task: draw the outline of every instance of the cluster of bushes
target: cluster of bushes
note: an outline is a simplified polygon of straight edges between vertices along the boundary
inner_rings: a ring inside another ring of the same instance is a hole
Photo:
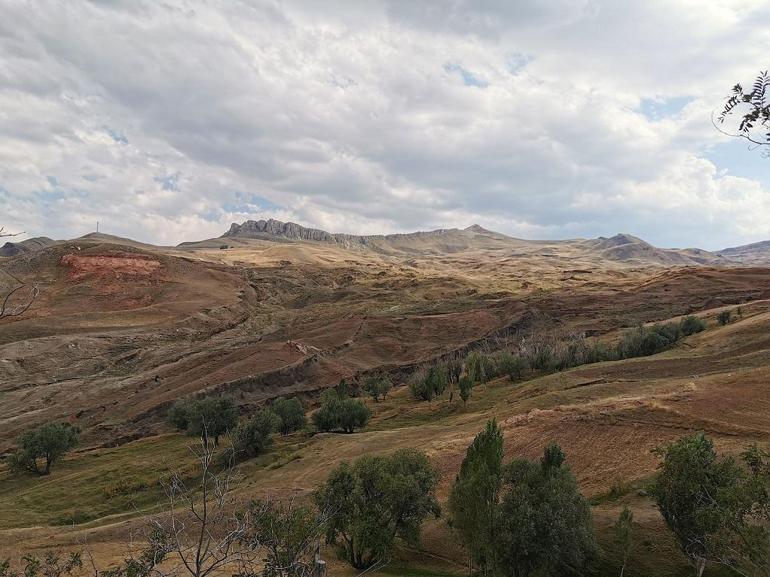
[[[296,397],[291,399],[281,398],[276,399],[270,408],[261,409],[252,415],[239,420],[237,407],[231,399],[224,397],[204,397],[177,401],[167,413],[168,421],[175,427],[191,436],[199,436],[206,446],[211,442],[218,448],[221,435],[230,434],[231,446],[224,457],[236,461],[253,458],[271,446],[273,433],[279,432],[283,435],[302,429],[306,424],[304,409],[300,401]]]
[[[618,344],[615,351],[615,358],[622,359],[653,355],[669,348],[681,338],[704,330],[706,325],[702,319],[691,315],[683,319],[679,322],[659,323],[649,326],[641,325],[627,332]]]
[[[369,375],[364,379],[362,387],[365,392],[370,395],[375,402],[379,402],[381,398],[384,399],[392,387],[392,383],[387,375],[383,373],[376,373]]]
[[[322,432],[341,431],[348,433],[352,433],[357,429],[364,427],[370,418],[370,411],[362,401],[347,395],[347,388],[338,387],[324,392],[321,397],[321,406],[312,416],[312,420],[317,430]]]

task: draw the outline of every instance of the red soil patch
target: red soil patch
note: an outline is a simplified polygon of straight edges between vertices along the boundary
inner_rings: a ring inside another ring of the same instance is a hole
[[[94,277],[106,279],[119,279],[129,277],[148,277],[161,268],[161,263],[153,259],[134,255],[130,256],[112,256],[67,254],[61,258],[61,262],[68,267],[68,280],[78,280],[88,277]]]

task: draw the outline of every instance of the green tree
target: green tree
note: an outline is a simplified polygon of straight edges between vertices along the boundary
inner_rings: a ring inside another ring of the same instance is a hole
[[[750,90],[745,90],[741,84],[737,84],[733,87],[731,96],[726,100],[725,105],[718,118],[718,123],[723,124],[729,118],[737,114],[738,118],[738,124],[730,133],[718,128],[720,131],[735,137],[743,138],[756,145],[765,146],[770,145],[770,76],[767,71],[762,71],[756,78]]]
[[[632,534],[633,514],[628,507],[624,507],[619,516],[614,526],[615,538],[617,544],[621,555],[621,566],[620,577],[623,577],[631,550],[632,540]]]
[[[24,433],[18,438],[17,448],[10,461],[11,468],[16,471],[28,471],[43,475],[48,475],[54,463],[78,444],[78,430],[68,423],[49,423],[38,428]],[[43,468],[41,469],[38,462],[43,460]]]
[[[467,402],[471,396],[473,385],[473,383],[469,377],[463,375],[458,383],[459,393],[463,402],[467,407]]]
[[[339,411],[337,420],[338,426],[346,433],[353,433],[357,429],[365,427],[370,417],[370,412],[367,406],[361,401],[357,399],[349,398],[341,401],[339,405]]]
[[[379,402],[380,398],[384,399],[392,387],[392,384],[389,378],[383,373],[376,373],[367,376],[364,380],[363,385],[363,390],[369,394],[375,402]]]
[[[262,409],[249,418],[242,420],[232,429],[231,436],[234,460],[239,461],[255,457],[267,449],[272,443],[272,435],[281,423],[280,418],[271,411],[266,409]]]
[[[333,389],[329,389],[322,394],[320,408],[312,416],[313,423],[318,431],[326,432],[341,430],[347,433],[353,433],[356,429],[364,427],[370,418],[370,411],[362,401],[352,398],[340,398],[339,394]]]
[[[449,495],[449,508],[451,516],[451,524],[468,550],[471,564],[481,568],[484,575],[490,574],[495,569],[495,528],[502,469],[503,447],[502,432],[495,420],[487,421],[486,428],[476,436],[467,451]]]
[[[717,318],[718,323],[723,326],[728,324],[731,322],[732,314],[731,310],[723,310],[718,313]]]
[[[235,426],[238,418],[237,408],[231,399],[223,397],[206,397],[198,399],[187,399],[178,401],[169,411],[167,417],[170,423],[180,430],[185,430],[189,436],[199,436],[204,442],[208,443],[209,439],[213,439],[214,446],[219,446],[219,438]]]
[[[279,397],[272,403],[271,410],[277,415],[280,420],[278,429],[282,435],[287,435],[292,432],[302,429],[306,424],[304,409],[301,402],[296,396],[289,399],[283,397]]]
[[[435,496],[438,474],[423,453],[412,449],[402,449],[388,456],[364,456],[352,464],[344,462],[333,470],[326,482],[315,493],[315,501],[320,511],[332,511],[327,526],[326,537],[327,543],[334,545],[339,555],[357,569],[365,569],[387,559],[397,537],[414,546],[419,543],[422,522],[430,515],[439,516],[440,509]]]
[[[556,576],[574,574],[585,574],[585,568],[597,551],[589,504],[579,491],[575,478],[564,464],[564,456],[559,446],[551,444],[546,450],[539,464],[524,460],[515,460],[506,467],[503,475],[504,493],[499,509],[499,519],[496,529],[497,565],[499,573],[506,577],[527,577],[535,572]]]
[[[703,433],[679,439],[658,451],[663,458],[653,492],[660,512],[677,539],[681,549],[694,566],[696,575],[700,577],[709,561],[733,567],[737,562],[750,563],[767,568],[768,531],[760,521],[768,515],[768,474],[762,455],[750,449],[743,456],[748,472],[739,466],[733,457],[718,458],[712,443]]]

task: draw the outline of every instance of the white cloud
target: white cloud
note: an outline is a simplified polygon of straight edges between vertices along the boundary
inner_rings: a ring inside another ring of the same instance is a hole
[[[62,238],[91,231],[98,219],[106,231],[164,244],[220,234],[234,221],[271,215],[337,231],[370,233],[480,224],[525,237],[593,236],[628,231],[663,245],[698,245],[711,249],[770,236],[769,184],[721,173],[706,157],[709,148],[724,138],[711,127],[710,115],[730,86],[764,67],[770,33],[764,25],[770,12],[765,2],[615,2],[550,0],[543,2],[403,2],[399,0],[315,2],[194,2],[28,3],[0,0],[5,17],[0,22],[0,213],[6,226]],[[664,113],[644,114],[649,101]]]

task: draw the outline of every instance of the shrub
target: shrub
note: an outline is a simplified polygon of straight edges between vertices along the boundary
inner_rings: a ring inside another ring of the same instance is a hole
[[[10,462],[11,468],[16,471],[28,471],[43,475],[48,475],[54,463],[61,457],[77,445],[78,441],[78,430],[68,423],[49,423],[38,428],[24,433],[18,438],[16,451],[11,457]],[[38,464],[38,460],[42,460],[44,464],[41,470]]]
[[[234,460],[239,461],[256,457],[269,447],[272,442],[271,436],[277,429],[280,424],[280,418],[270,410],[262,409],[251,417],[241,421],[233,430],[231,434]]]
[[[494,356],[494,360],[496,367],[496,371],[497,376],[506,375],[513,381],[518,380],[522,377],[523,373],[528,367],[528,362],[522,355],[515,355],[507,351],[503,351]]]
[[[236,425],[238,415],[236,406],[232,400],[224,397],[207,397],[199,399],[179,400],[169,411],[167,417],[170,423],[180,430],[185,430],[190,436],[200,436],[205,443],[212,437],[215,446],[219,446],[219,437],[226,433]]]
[[[448,367],[444,364],[439,364],[417,371],[412,377],[409,386],[413,396],[418,399],[426,401],[430,401],[436,396],[443,394],[449,383],[449,372]]]
[[[380,398],[385,398],[392,386],[390,379],[384,373],[376,373],[367,376],[364,380],[363,386],[363,390],[371,396],[375,402],[379,402]]]
[[[306,420],[304,410],[302,404],[298,398],[294,397],[287,399],[283,397],[279,397],[272,404],[271,409],[279,419],[278,429],[282,435],[286,435],[292,432],[302,429],[306,424]]]
[[[706,323],[700,318],[693,315],[689,315],[681,320],[680,325],[680,330],[683,336],[688,336],[703,331],[706,327]]]
[[[458,385],[460,396],[463,402],[465,406],[471,395],[473,384],[469,377],[463,376],[460,380]]]
[[[341,398],[335,389],[329,389],[321,396],[321,407],[311,416],[317,431],[328,432],[335,430],[341,430],[347,433],[352,433],[357,429],[365,426],[370,416],[370,412],[364,403],[359,400],[351,398]]]
[[[717,318],[718,323],[723,326],[730,323],[732,318],[732,311],[728,310],[723,310],[718,313]]]

